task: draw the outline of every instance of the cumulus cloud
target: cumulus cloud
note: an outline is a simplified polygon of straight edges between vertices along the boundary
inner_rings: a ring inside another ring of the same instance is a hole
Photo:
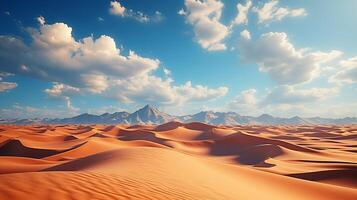
[[[222,2],[218,0],[203,0],[205,1],[197,0],[185,0],[185,10],[178,11],[180,15],[185,15],[187,22],[193,26],[194,31],[197,42],[199,43],[201,47],[209,51],[225,50],[226,46],[223,41],[229,34],[229,28],[220,22],[221,14],[223,6],[224,6]]]
[[[329,108],[332,106],[326,103],[326,101],[335,97],[340,90],[337,88],[311,88],[307,89],[294,86],[282,85],[284,86],[277,86],[270,90],[266,90],[266,92],[259,92],[255,89],[249,89],[241,92],[232,100],[226,104],[226,108],[231,111],[232,110],[244,115],[259,115],[265,113],[271,113],[276,116],[287,116],[298,115],[307,116],[313,114],[315,115],[321,113],[319,109],[316,105],[324,104],[325,108]]]
[[[268,23],[274,21],[279,21],[286,17],[295,17],[306,16],[307,14],[306,10],[304,8],[292,9],[291,9],[287,7],[280,7],[278,6],[279,2],[278,0],[272,0],[269,2],[267,2],[262,5],[264,6],[258,7],[253,7],[253,12],[257,13],[258,19],[258,23]]]
[[[250,32],[249,31],[245,29],[246,30],[241,31],[240,35],[242,35],[240,36],[247,40],[250,40],[251,38]]]
[[[110,4],[110,10],[109,10],[111,14],[116,15],[118,15],[124,17],[125,13],[125,9],[126,11],[125,7],[120,4],[120,2],[116,1],[111,1]]]
[[[55,98],[59,97],[72,95],[80,92],[80,89],[67,85],[60,83],[54,82],[52,88],[45,89],[44,92],[50,96]]]
[[[224,87],[213,89],[199,85],[193,85],[189,82],[183,85],[175,85],[169,71],[165,69],[166,79],[152,75],[155,70],[159,68],[160,62],[158,59],[147,58],[140,56],[133,51],[129,51],[128,55],[123,55],[120,48],[117,48],[115,41],[111,37],[103,35],[96,39],[92,37],[86,37],[77,41],[72,35],[72,28],[63,23],[56,23],[51,25],[45,24],[38,29],[30,29],[29,33],[32,39],[29,45],[25,43],[20,39],[10,36],[0,36],[0,70],[9,73],[19,74],[56,83],[52,87],[44,91],[51,97],[59,97],[65,100],[67,107],[73,111],[77,110],[72,105],[69,98],[69,93],[89,92],[103,95],[107,97],[114,98],[126,103],[131,102],[140,102],[144,103],[153,102],[157,104],[172,104],[190,101],[207,100],[216,98],[225,95],[228,89]]]
[[[357,83],[357,57],[352,57],[352,58],[345,60],[340,61],[339,66],[337,73],[336,73],[329,78],[330,83],[331,82],[334,82],[339,84],[343,84],[347,83],[348,84]]]
[[[232,25],[247,24],[248,24],[248,12],[252,5],[252,1],[251,0],[247,0],[245,5],[243,5],[240,3],[237,4],[237,9],[238,13],[234,20],[233,19]]]
[[[126,78],[147,73],[159,67],[160,60],[141,57],[131,50],[127,56],[121,54],[121,50],[116,47],[116,43],[111,37],[103,35],[96,39],[91,37],[87,37],[77,41],[72,37],[72,28],[63,23],[56,23],[51,25],[45,24],[38,29],[31,29],[32,44],[27,45],[20,39],[10,36],[0,36],[0,57],[2,61],[0,64],[0,69],[3,71],[30,76],[50,81],[63,83],[69,85],[80,88],[85,88],[92,92],[99,93],[107,88],[106,80],[113,77],[118,78]]]
[[[225,95],[228,91],[228,87],[219,87],[215,89],[211,89],[206,86],[198,85],[193,86],[190,80],[183,85],[175,87],[174,86],[174,90],[185,100],[183,101],[194,101],[199,100],[197,101],[212,99],[218,98]]]
[[[123,5],[121,5],[119,1],[111,1],[109,10],[110,14],[115,15],[122,17],[126,17],[134,19],[142,23],[155,22],[160,22],[163,18],[162,13],[158,11],[155,11],[154,15],[151,16],[147,15],[140,11],[133,11],[135,10],[125,8]]]
[[[93,93],[100,93],[107,89],[109,86],[109,78],[107,75],[99,74],[82,74],[81,76],[80,74],[80,79],[84,82],[85,86],[86,89],[87,87],[87,90]]]
[[[126,80],[117,80],[108,92],[108,96],[113,97],[124,103],[141,102],[151,103],[155,104],[159,102],[165,105],[181,105],[186,102],[203,101],[215,99],[224,96],[228,91],[228,87],[209,88],[206,86],[198,85],[194,85],[189,81],[182,85],[173,85],[173,79],[169,77],[165,79],[151,75],[145,75],[143,76],[136,77]]]
[[[117,80],[113,82],[113,86],[108,91],[108,95],[115,98],[124,103],[143,102],[160,102],[166,104],[172,102],[174,98],[174,95],[171,90],[171,80],[164,80],[159,77],[154,76],[150,75],[142,75],[144,76],[139,76],[124,80]]]
[[[227,106],[229,110],[233,110],[239,112],[240,114],[247,115],[253,115],[257,113],[258,111],[258,102],[259,100],[257,96],[257,90],[255,89],[249,89],[241,92],[231,101],[227,104]]]
[[[285,85],[281,86],[278,86],[271,90],[264,99],[262,103],[263,104],[300,104],[308,102],[314,102],[322,100],[333,96],[338,93],[338,88],[319,88],[301,89],[297,89],[296,87]]]
[[[249,90],[245,90],[241,92],[241,93],[235,100],[240,103],[243,104],[255,105],[257,102],[256,93],[258,92],[254,89],[247,89]]]
[[[282,32],[270,32],[262,35],[256,41],[248,40],[243,34],[243,38],[238,45],[242,59],[243,59],[249,62],[256,62],[259,66],[259,70],[263,72],[268,73],[271,78],[280,84],[296,84],[309,81],[318,75],[322,64],[330,62],[340,56],[342,52],[335,50],[329,52],[311,51],[307,49],[298,49],[290,42],[286,33]]]

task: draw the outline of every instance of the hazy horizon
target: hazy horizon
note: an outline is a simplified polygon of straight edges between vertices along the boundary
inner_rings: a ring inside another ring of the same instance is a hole
[[[222,111],[208,110],[204,110],[198,111],[194,113],[190,113],[182,115],[176,115],[171,113],[167,113],[163,111],[162,111],[158,108],[149,104],[145,104],[147,105],[143,105],[143,106],[131,111],[122,109],[123,110],[113,110],[105,112],[86,112],[74,114],[62,117],[56,117],[59,118],[70,118],[79,116],[85,114],[87,114],[99,116],[105,114],[112,114],[120,112],[125,112],[130,113],[130,114],[145,108],[147,106],[158,110],[163,113],[168,114],[171,116],[175,116],[179,117],[190,116],[201,113],[202,112],[225,113],[235,113],[241,116],[252,117],[257,117],[265,115],[268,115],[279,118],[290,118],[299,117],[307,119],[308,118],[314,118],[319,117],[321,116],[308,116],[302,117],[297,115],[291,116],[282,116],[272,115],[267,113],[263,113],[259,115],[241,115],[240,113],[233,111]],[[27,117],[17,117],[20,119],[25,119],[38,118],[43,119],[49,117],[44,117],[40,114],[39,116]],[[353,116],[344,116],[346,117],[320,117],[322,118],[334,119],[353,118],[357,118]],[[6,118],[0,117],[0,119],[12,119],[10,118]]]

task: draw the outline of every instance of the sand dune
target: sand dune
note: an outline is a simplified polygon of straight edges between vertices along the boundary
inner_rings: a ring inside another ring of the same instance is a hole
[[[124,125],[111,126],[99,125],[79,125],[44,126],[38,125],[26,126],[0,125],[0,199],[170,199],[357,199],[357,126],[236,126],[232,127],[216,126],[195,122],[187,124],[176,122],[170,122],[159,126],[141,125],[130,126]]]

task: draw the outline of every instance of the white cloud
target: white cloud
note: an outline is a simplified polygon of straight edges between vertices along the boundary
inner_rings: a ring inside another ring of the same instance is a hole
[[[247,40],[250,40],[251,38],[250,32],[249,31],[245,29],[246,30],[241,31],[240,35],[242,35],[240,36]]]
[[[290,13],[289,13],[291,17],[295,17],[306,16],[307,14],[306,10],[304,8],[300,8],[298,9],[294,9],[290,10]]]
[[[83,74],[79,76],[81,77],[80,78],[84,83],[86,89],[87,87],[87,90],[93,93],[100,93],[107,89],[109,87],[109,83],[108,76],[101,74]]]
[[[337,73],[336,73],[329,78],[329,81],[341,84],[347,83],[348,84],[357,83],[357,57],[352,57],[352,58],[345,60],[340,61],[339,65],[341,66],[336,70],[338,70]]]
[[[248,90],[242,91],[240,96],[237,98],[235,99],[237,100],[241,103],[244,104],[248,104],[255,105],[257,102],[256,93],[258,92],[254,89],[250,89]]]
[[[135,77],[125,80],[116,80],[110,90],[108,90],[108,95],[113,97],[124,103],[143,102],[147,102],[151,103],[156,102],[160,102],[164,104],[174,103],[175,97],[172,91],[171,82],[173,80],[164,80],[159,77],[154,76],[150,75],[145,75],[141,76]]]
[[[228,110],[232,111],[233,110],[237,112],[239,112],[239,114],[246,115],[254,115],[258,113],[259,113],[258,108],[258,102],[257,91],[254,89],[249,89],[241,92],[231,101],[227,104]]]
[[[235,19],[233,20],[232,25],[247,24],[248,24],[248,12],[252,5],[252,1],[251,0],[247,0],[245,5],[243,5],[239,3],[237,5],[237,9],[238,13]]]
[[[80,89],[78,88],[72,87],[68,85],[63,84],[55,82],[54,81],[52,88],[46,89],[43,91],[51,97],[55,97],[55,98],[59,97],[72,95],[80,92]]]
[[[66,102],[66,106],[68,110],[74,113],[78,112],[79,110],[80,109],[73,106],[71,101],[70,98],[71,97],[66,97],[64,98]]]
[[[220,22],[221,14],[223,6],[224,6],[222,2],[218,0],[206,0],[202,1],[198,0],[185,0],[185,4],[186,10],[181,11],[180,14],[185,14],[187,22],[193,26],[194,31],[197,42],[199,43],[201,47],[209,51],[213,51],[226,50],[226,45],[222,42],[229,34],[229,28],[221,23]]]
[[[199,85],[191,85],[190,81],[183,85],[175,85],[169,71],[165,67],[166,80],[151,74],[159,67],[160,63],[159,59],[154,59],[142,57],[130,50],[127,56],[121,54],[121,49],[117,48],[115,41],[111,37],[103,35],[96,39],[92,37],[87,37],[77,41],[72,35],[72,28],[63,23],[56,23],[51,25],[45,24],[38,29],[30,29],[30,35],[33,41],[28,45],[21,40],[17,38],[9,36],[0,36],[0,70],[6,72],[28,76],[56,83],[52,87],[44,91],[51,97],[59,97],[65,100],[67,107],[73,111],[77,110],[72,105],[69,98],[70,93],[88,92],[96,94],[101,94],[107,97],[115,98],[123,102],[139,102],[143,103],[154,102],[157,104],[176,104],[189,101],[209,100],[225,95],[228,89],[224,87],[213,89]]]
[[[125,9],[126,11],[125,7],[124,7],[119,3],[121,2],[115,1],[111,1],[110,4],[110,13],[114,15],[118,15],[124,17],[125,13]]]
[[[151,103],[155,104],[160,103],[166,105],[181,105],[184,103],[196,101],[205,101],[215,99],[226,95],[228,91],[228,87],[220,87],[213,89],[206,86],[198,85],[194,85],[189,81],[182,85],[175,86],[171,77],[164,79],[150,75],[146,75],[142,76],[136,77],[126,80],[117,80],[108,92],[108,96],[115,98],[124,103],[141,102]]]
[[[37,22],[41,25],[44,25],[45,23],[45,18],[42,16],[40,16],[36,18]]]
[[[166,77],[171,77],[171,71],[168,69],[164,67],[163,70]]]
[[[0,82],[0,92],[2,92],[13,89],[17,87],[17,83],[11,82]]]
[[[163,17],[161,12],[157,11],[155,11],[154,15],[151,16],[147,15],[140,11],[135,11],[131,9],[128,9],[126,8],[117,1],[111,1],[109,10],[110,14],[115,15],[122,17],[126,17],[134,19],[142,23],[157,22],[158,22],[162,21]]]
[[[311,51],[304,49],[298,49],[290,42],[286,33],[269,32],[260,36],[260,38],[255,41],[245,39],[241,40],[238,46],[240,50],[241,56],[245,61],[256,62],[259,66],[259,70],[269,74],[271,78],[280,84],[296,84],[306,82],[311,80],[318,75],[322,64],[330,62],[340,56],[342,52],[334,50],[329,52]]]
[[[241,92],[231,101],[226,104],[225,110],[235,111],[243,115],[255,115],[255,116],[267,113],[274,115],[274,116],[287,117],[298,115],[305,117],[318,116],[318,115],[332,117],[336,116],[340,117],[344,115],[338,115],[335,113],[329,116],[325,109],[332,109],[335,105],[328,102],[335,97],[340,90],[337,88],[311,88],[307,89],[284,85],[285,86],[278,86],[265,92],[259,92],[255,89],[249,89]],[[345,112],[346,116],[353,116],[351,113]],[[344,107],[340,105],[339,108]]]
[[[193,86],[190,80],[183,85],[175,87],[174,86],[174,90],[185,100],[182,101],[197,101],[213,99],[218,98],[224,96],[228,92],[228,88],[226,87],[219,87],[215,89],[211,89],[206,86],[198,85]]]
[[[281,86],[278,86],[271,90],[264,99],[262,103],[265,104],[300,104],[308,102],[314,102],[322,100],[327,98],[331,98],[333,96],[338,93],[338,88],[319,88],[301,89],[297,89],[296,87],[285,85]]]
[[[185,16],[187,14],[183,8],[182,8],[178,11],[178,15]]]
[[[278,7],[279,1],[277,0],[271,0],[271,1],[264,4],[263,6],[259,7],[253,7],[253,12],[257,13],[258,19],[258,23],[268,23],[274,21],[279,21],[286,17],[293,17],[306,16],[307,14],[306,10],[304,8],[292,9],[285,7]]]
[[[103,35],[96,39],[89,37],[76,41],[71,34],[72,28],[63,23],[56,23],[51,25],[44,25],[40,27],[40,30],[32,29],[30,33],[33,40],[31,44],[27,45],[22,41],[11,36],[0,36],[0,57],[2,61],[0,64],[0,70],[8,72],[26,75],[54,82],[58,82],[80,88],[84,88],[94,92],[99,93],[107,88],[106,80],[112,78],[127,78],[148,73],[153,70],[159,67],[160,60],[141,57],[131,50],[128,56],[122,55],[120,49],[117,48],[115,42],[111,37]]]

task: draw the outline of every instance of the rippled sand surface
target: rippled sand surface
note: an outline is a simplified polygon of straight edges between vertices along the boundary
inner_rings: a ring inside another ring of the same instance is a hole
[[[34,125],[28,126],[0,125],[0,199],[164,199],[328,199],[357,199],[357,125],[335,126],[213,126],[201,123],[182,124],[176,121],[157,126],[141,125],[130,126],[124,125],[109,126],[105,125]]]

